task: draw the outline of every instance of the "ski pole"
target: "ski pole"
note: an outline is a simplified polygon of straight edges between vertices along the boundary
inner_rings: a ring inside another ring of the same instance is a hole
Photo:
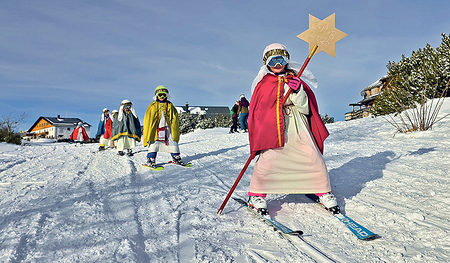
[[[241,171],[233,186],[232,187],[229,192],[222,204],[217,213],[217,215],[221,215],[222,212],[229,199],[237,186],[242,177],[249,165],[252,160],[256,155],[256,152],[252,152],[245,165]]]
[[[314,45],[310,53],[296,76],[296,77],[300,78],[301,75],[305,69],[307,65],[313,56],[316,51],[318,47],[318,45]],[[289,89],[285,97],[284,97],[281,105],[284,105],[287,99],[291,93],[292,91],[292,89]]]

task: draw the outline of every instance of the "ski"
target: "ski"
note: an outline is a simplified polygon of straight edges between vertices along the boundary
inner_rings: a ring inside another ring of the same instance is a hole
[[[263,216],[254,209],[248,205],[248,204],[245,200],[238,198],[232,198],[236,201],[246,207],[250,210],[256,215],[269,225],[273,227],[274,227],[274,229],[279,231],[283,234],[290,235],[294,235],[298,236],[303,234],[303,231],[297,230],[292,230],[286,226],[279,222],[269,217],[265,217]]]
[[[172,161],[170,161],[167,163],[178,165],[185,167],[191,167],[192,165],[192,163],[187,163],[179,164]]]
[[[153,167],[149,166],[146,164],[142,164],[142,166],[149,168],[156,171],[160,171],[164,170],[164,167],[162,166]]]
[[[334,213],[330,211],[319,202],[319,198],[315,195],[309,194],[305,195],[310,199],[322,206],[323,208],[332,214],[335,218],[340,219],[338,220],[346,225],[346,226],[358,239],[363,240],[370,240],[376,238],[377,236],[376,234],[364,227],[347,216],[343,214],[340,212]]]

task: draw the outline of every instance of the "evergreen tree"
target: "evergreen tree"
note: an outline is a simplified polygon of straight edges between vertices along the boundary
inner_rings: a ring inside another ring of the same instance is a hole
[[[326,112],[325,116],[321,116],[321,118],[324,124],[330,123],[334,123],[334,117],[329,117]]]
[[[428,43],[424,49],[420,49],[412,53],[411,57],[406,57],[402,54],[402,59],[397,63],[393,62],[389,62],[387,66],[388,70],[388,83],[375,101],[371,111],[373,117],[382,116],[400,132],[420,131],[424,131],[432,128],[434,124],[443,118],[437,119],[438,114],[443,102],[443,97],[447,96],[450,80],[450,36],[442,35],[442,41],[439,47],[433,49]],[[440,98],[434,101],[429,99]]]
[[[377,116],[393,113],[398,114],[407,109],[413,108],[424,103],[429,99],[448,95],[446,90],[447,84],[450,79],[450,36],[442,35],[442,41],[439,47],[433,49],[428,43],[424,49],[413,51],[411,57],[407,57],[402,54],[402,59],[398,62],[389,62],[387,66],[388,72],[388,84],[381,94],[377,98],[371,110],[372,115]]]
[[[193,131],[196,129],[207,129],[217,127],[224,127],[228,128],[231,127],[232,121],[231,117],[227,115],[218,115],[213,118],[207,117],[204,115],[196,114],[192,114],[183,112],[179,114],[180,128],[180,133],[185,134]]]

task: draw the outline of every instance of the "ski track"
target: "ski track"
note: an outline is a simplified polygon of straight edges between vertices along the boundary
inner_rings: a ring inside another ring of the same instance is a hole
[[[304,236],[282,236],[232,200],[228,202],[221,217],[215,214],[236,179],[249,155],[247,134],[227,134],[228,129],[201,130],[182,136],[181,151],[184,162],[193,162],[193,167],[187,168],[165,163],[171,156],[165,153],[158,154],[157,163],[164,163],[165,171],[154,171],[142,166],[146,159],[146,149],[140,145],[136,146],[134,157],[118,156],[115,150],[96,151],[98,145],[48,144],[33,144],[29,146],[0,148],[0,262],[183,262],[416,262],[444,262],[449,260],[450,242],[447,237],[450,230],[448,224],[449,214],[441,205],[450,204],[448,190],[448,167],[421,160],[447,160],[450,142],[436,140],[426,132],[420,142],[398,134],[394,140],[383,122],[368,119],[354,122],[340,122],[330,126],[331,137],[327,140],[325,159],[329,169],[334,191],[344,212],[356,221],[379,235],[379,239],[371,241],[360,241],[340,222],[322,208],[302,195],[269,195],[267,199],[271,216],[292,229],[303,230]],[[254,159],[233,194],[245,199],[254,163]],[[359,124],[379,135],[378,139],[357,129]],[[446,125],[442,124],[435,127],[438,133]],[[369,148],[363,141],[371,141]]]

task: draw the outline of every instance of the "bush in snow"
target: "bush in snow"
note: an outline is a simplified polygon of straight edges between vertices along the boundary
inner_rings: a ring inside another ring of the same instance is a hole
[[[214,117],[214,121],[215,127],[224,127],[228,128],[231,127],[232,124],[232,120],[231,116],[225,115],[218,115]]]
[[[29,116],[25,113],[20,114],[22,115],[12,116],[12,114],[1,116],[0,117],[0,142],[4,142],[16,144],[20,145],[21,143],[21,137],[19,133],[15,133],[14,131],[22,120],[26,119]]]
[[[190,133],[188,132],[194,131],[195,127],[196,127],[195,116],[185,112],[183,112],[179,114],[180,129],[180,133],[183,134]]]
[[[424,131],[432,128],[433,124],[439,121],[437,117],[443,102],[443,98],[447,96],[450,80],[450,36],[442,35],[442,40],[441,44],[438,48],[434,49],[428,44],[425,48],[412,53],[410,58],[403,56],[399,63],[391,62],[387,65],[388,71],[388,83],[386,89],[377,97],[371,110],[371,114],[375,117],[382,116],[400,132],[420,131]],[[438,100],[430,100],[436,98]]]
[[[321,114],[321,118],[324,124],[330,123],[334,123],[334,117],[329,117],[326,112],[325,116],[322,116]]]
[[[204,115],[196,114],[192,114],[183,112],[179,114],[180,126],[180,133],[185,134],[193,131],[198,128],[203,129],[213,128],[218,127],[231,127],[232,122],[231,117],[223,115],[219,115],[212,118],[207,117]]]
[[[14,144],[21,145],[21,135],[17,133],[11,132],[9,132],[5,129],[0,129],[0,142],[5,142]]]

